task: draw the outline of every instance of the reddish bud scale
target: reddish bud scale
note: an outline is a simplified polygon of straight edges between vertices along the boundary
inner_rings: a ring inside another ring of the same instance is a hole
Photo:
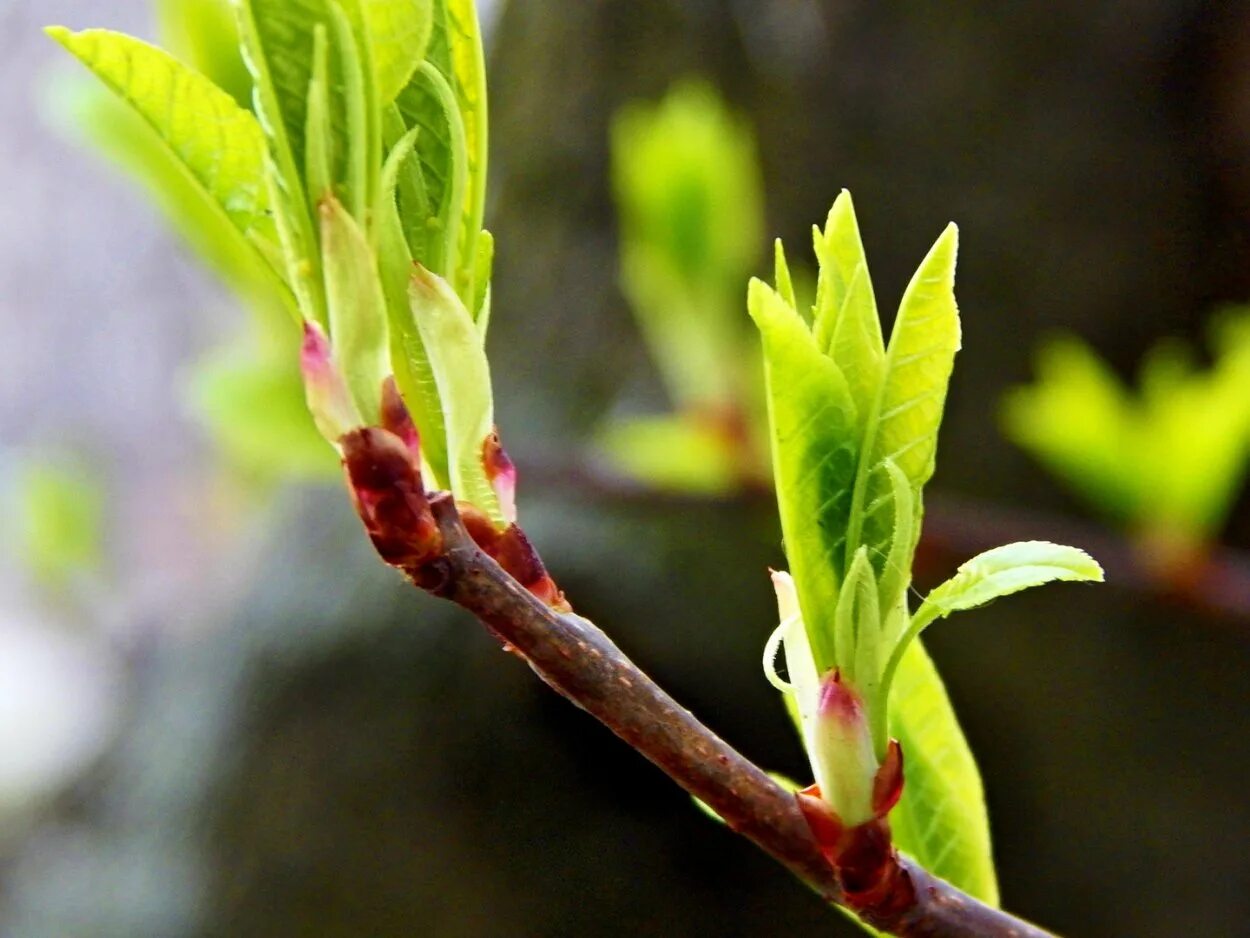
[[[547,572],[543,563],[522,529],[514,523],[501,531],[488,516],[472,505],[458,502],[458,509],[465,528],[479,547],[509,574],[544,603],[561,613],[572,611],[562,592]]]
[[[393,376],[388,376],[383,383],[381,402],[381,420],[383,428],[401,438],[420,467],[420,438],[419,433],[401,396]]]
[[[351,431],[342,438],[342,459],[354,504],[378,553],[387,563],[405,570],[417,580],[422,567],[441,552],[441,538],[424,491],[419,461],[402,437],[385,428],[367,427]]]
[[[517,521],[516,501],[517,473],[515,465],[503,448],[497,431],[493,431],[483,443],[482,461],[487,475],[495,491],[505,518],[512,523]]]
[[[823,799],[816,785],[795,793],[799,806],[823,855],[834,871],[848,906],[869,921],[893,921],[899,910],[908,907],[914,899],[913,890],[893,845],[889,825],[884,814],[854,827],[843,827],[835,813]]]

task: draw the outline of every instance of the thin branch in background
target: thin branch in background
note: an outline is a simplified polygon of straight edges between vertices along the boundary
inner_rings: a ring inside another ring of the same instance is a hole
[[[1164,568],[1151,562],[1146,552],[1131,539],[1108,528],[1052,512],[1009,507],[982,499],[939,491],[926,498],[924,526],[916,563],[917,570],[942,575],[979,553],[1004,542],[1029,538],[1077,544],[1096,557],[1105,569],[1108,583],[1119,589],[1145,594],[1154,600],[1163,600],[1231,624],[1250,623],[1250,556],[1246,552],[1216,545],[1207,554],[1181,569]],[[714,497],[660,491],[589,462],[569,466],[535,461],[520,467],[525,481],[539,489],[559,491],[561,495],[628,504],[671,505],[708,504]],[[769,488],[744,488],[739,495],[725,496],[722,501],[770,501],[775,497]]]

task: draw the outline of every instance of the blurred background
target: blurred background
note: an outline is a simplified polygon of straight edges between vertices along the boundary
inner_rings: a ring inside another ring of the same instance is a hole
[[[805,264],[807,235],[843,186],[854,193],[880,306],[889,313],[926,248],[951,218],[962,226],[959,291],[965,339],[947,409],[918,585],[932,585],[970,555],[1006,539],[1051,538],[1086,547],[1108,566],[1108,586],[1031,592],[934,628],[930,643],[985,776],[1005,905],[1066,935],[1250,935],[1250,808],[1241,792],[1250,701],[1250,500],[1242,483],[1250,436],[1246,331],[1224,307],[1250,300],[1250,11],[1244,4],[1174,0],[987,4],[821,0],[531,0],[482,4],[490,61],[493,178],[487,219],[498,243],[491,341],[499,422],[521,473],[521,518],[572,601],[678,698],[760,764],[803,778],[803,757],[758,660],[776,617],[765,567],[783,563],[774,509],[753,465],[694,485],[621,460],[611,427],[683,407],[623,252],[612,158],[614,115],[630,101],[658,102],[677,81],[702,78],[753,133],[763,190],[758,251],[745,272],[762,273],[773,233]],[[278,470],[222,429],[221,363],[253,325],[238,298],[203,269],[137,187],[73,129],[81,71],[38,31],[49,22],[158,35],[148,0],[14,2],[0,5],[0,179],[0,641],[0,936],[681,936],[857,933],[753,848],[706,820],[668,780],[505,656],[467,615],[408,589],[372,555],[328,464]],[[1052,353],[1057,330],[1093,351]],[[1119,388],[1141,370],[1144,398]]]

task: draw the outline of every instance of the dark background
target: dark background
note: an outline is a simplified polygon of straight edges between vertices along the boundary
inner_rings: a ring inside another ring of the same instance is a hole
[[[1153,340],[1171,334],[1196,339],[1215,304],[1250,299],[1250,9],[1245,4],[1142,0],[1002,4],[804,0],[517,0],[495,22],[491,71],[493,195],[487,219],[499,242],[491,347],[501,428],[522,469],[521,516],[570,598],[684,703],[761,764],[803,776],[802,756],[757,662],[775,618],[765,566],[782,562],[772,507],[763,499],[713,503],[631,497],[555,481],[620,394],[658,398],[657,381],[615,285],[614,214],[607,186],[607,123],[615,107],[691,73],[711,77],[759,129],[772,231],[800,245],[842,186],[853,190],[881,304],[887,308],[947,220],[961,224],[959,294],[964,330],[933,495],[1077,515],[1082,509],[998,433],[996,411],[1003,390],[1026,379],[1037,339],[1058,327],[1078,331],[1127,374]],[[136,202],[99,170],[70,205],[44,175],[94,163],[35,129],[0,146],[28,193],[39,256],[8,238],[3,328],[16,336],[0,419],[9,446],[73,433],[90,440],[119,496],[119,567],[140,592],[159,553],[175,570],[124,639],[127,674],[115,741],[80,781],[40,808],[40,823],[0,849],[0,935],[655,936],[853,934],[848,926],[751,847],[705,819],[659,773],[541,685],[461,613],[406,589],[372,557],[339,491],[293,489],[257,508],[227,550],[180,539],[148,481],[182,505],[204,446],[168,401],[118,397],[98,356],[88,356],[108,405],[25,374],[40,315],[65,337],[143,360],[146,340],[170,363],[230,326],[186,326],[185,281],[213,296],[164,241],[148,253],[127,246],[102,208]],[[1244,794],[1250,622],[1214,618],[1113,583],[1096,589],[1059,586],[1023,595],[935,628],[931,644],[985,775],[1005,904],[1067,935],[1250,935],[1250,812]],[[112,253],[74,292],[55,288],[68,242]],[[134,3],[115,20],[95,4],[63,4],[73,23],[143,28]],[[18,52],[38,43],[12,34],[59,14],[31,8],[3,25]],[[1250,518],[1244,497],[1225,539],[1246,548]],[[47,58],[42,47],[19,61],[32,88]],[[141,308],[107,306],[118,289],[145,298]],[[208,509],[197,504],[180,523],[195,529]],[[100,315],[117,320],[118,334],[95,333]]]

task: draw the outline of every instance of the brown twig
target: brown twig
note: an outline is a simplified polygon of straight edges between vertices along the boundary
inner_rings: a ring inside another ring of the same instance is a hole
[[[829,901],[848,904],[837,874],[822,854],[794,796],[708,729],[636,667],[602,631],[583,618],[555,611],[524,588],[481,550],[466,530],[451,496],[438,492],[429,502],[442,541],[438,555],[424,564],[423,586],[473,612],[502,643],[525,659],[544,682],[597,719],[660,768],[689,793],[705,802],[735,830],[763,849]],[[1049,933],[970,897],[891,851],[896,886],[871,907],[854,910],[876,928],[901,936],[1012,936],[1042,938]]]

